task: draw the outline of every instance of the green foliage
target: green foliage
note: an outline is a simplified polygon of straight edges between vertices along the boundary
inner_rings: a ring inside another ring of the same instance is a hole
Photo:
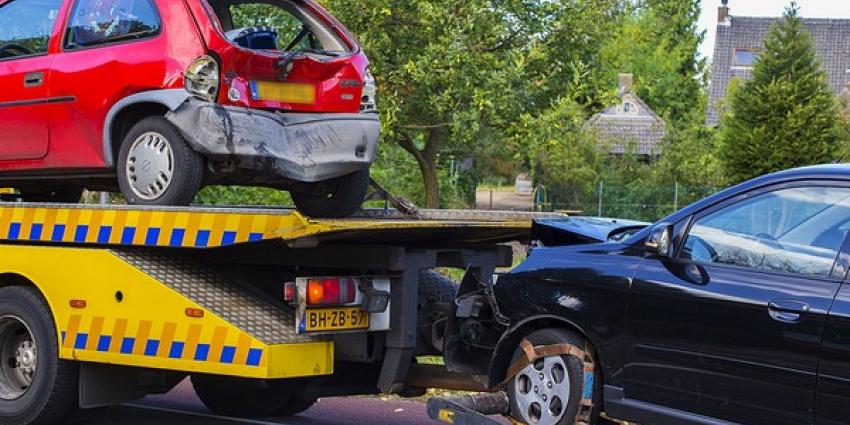
[[[292,201],[287,192],[273,189],[232,186],[210,186],[202,190],[195,199],[195,203],[202,205],[247,206],[285,206],[292,205]]]
[[[829,162],[835,159],[840,127],[835,98],[828,85],[825,72],[821,68],[811,37],[798,14],[799,8],[792,2],[781,22],[773,27],[765,41],[765,48],[754,68],[753,78],[730,92],[730,107],[721,124],[719,155],[729,180],[738,182],[760,175],[794,167]]]
[[[370,58],[379,85],[379,108],[382,112],[384,128],[384,145],[399,145],[415,159],[424,178],[425,205],[436,206],[438,199],[440,157],[447,154],[457,157],[499,151],[507,128],[511,127],[523,113],[542,109],[564,93],[565,87],[582,78],[589,87],[576,95],[585,104],[599,104],[605,90],[600,78],[586,78],[600,71],[598,54],[606,34],[617,22],[616,16],[622,8],[620,0],[589,0],[577,2],[552,2],[512,0],[497,2],[486,0],[455,1],[451,0],[326,0],[326,4],[359,38]],[[418,191],[404,193],[415,198]]]
[[[532,176],[535,183],[547,186],[549,190],[559,194],[563,202],[575,201],[594,191],[594,184],[599,178],[603,156],[600,152],[595,134],[583,128],[586,118],[580,105],[571,99],[563,98],[553,103],[552,107],[540,114],[524,114],[515,128],[514,142],[523,146],[522,156],[527,158],[531,162]]]
[[[636,94],[644,100],[657,113],[675,126],[684,120],[688,120],[693,112],[705,110],[705,59],[699,58],[698,50],[705,34],[700,32],[697,25],[701,10],[701,0],[648,0],[627,14],[622,25],[603,50],[604,68],[607,72],[606,78],[613,83],[618,72],[634,73]]]

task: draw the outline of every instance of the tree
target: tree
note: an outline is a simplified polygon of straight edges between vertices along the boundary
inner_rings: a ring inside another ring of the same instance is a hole
[[[805,29],[796,2],[787,7],[783,20],[773,26],[764,44],[764,50],[754,67],[752,79],[730,91],[730,108],[721,121],[719,157],[731,182],[738,182],[764,174],[794,167],[829,162],[835,159],[839,130],[837,103],[818,60],[811,36]]]
[[[426,206],[434,208],[440,206],[440,186],[438,166],[441,154],[450,153],[462,155],[476,151],[482,140],[482,130],[494,121],[494,104],[509,95],[505,92],[505,64],[515,40],[504,19],[504,11],[485,0],[456,1],[448,0],[327,0],[325,5],[357,35],[371,61],[371,70],[376,76],[379,89],[379,105],[382,115],[384,145],[391,143],[401,147],[416,160],[422,177]]]
[[[498,151],[493,145],[504,144],[506,131],[526,112],[543,110],[561,95],[577,69],[589,69],[598,74],[598,52],[623,0],[590,0],[578,2],[464,0],[328,0],[324,3],[357,35],[370,58],[379,85],[379,105],[384,126],[383,145],[396,144],[416,159],[422,177],[427,207],[437,207],[440,201],[439,162],[444,154],[459,157]],[[582,94],[586,103],[598,102],[601,78],[592,78],[593,88]]]
[[[604,68],[607,72],[608,81],[614,82],[618,72],[629,72],[635,75],[637,95],[647,102],[653,110],[675,127],[688,123],[694,116],[693,112],[705,110],[705,59],[699,57],[699,46],[704,38],[704,32],[698,31],[698,22],[701,10],[701,0],[646,0],[628,13],[619,29],[603,50]]]

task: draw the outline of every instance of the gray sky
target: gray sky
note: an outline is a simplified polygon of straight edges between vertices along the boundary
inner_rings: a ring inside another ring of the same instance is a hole
[[[844,0],[798,0],[802,16],[813,18],[850,18],[850,1]],[[786,6],[790,4],[790,0],[728,0],[732,15],[747,16],[781,16]],[[710,58],[713,52],[717,19],[717,10],[722,0],[702,0],[703,8],[700,24],[700,28],[707,31],[706,38],[701,49],[702,56]]]

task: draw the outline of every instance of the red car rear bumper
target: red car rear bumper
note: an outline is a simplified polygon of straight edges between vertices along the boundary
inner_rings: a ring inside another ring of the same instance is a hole
[[[267,178],[272,176],[300,182],[312,183],[328,180],[368,168],[375,159],[380,131],[380,121],[377,114],[344,113],[325,114],[315,113],[283,113],[237,107],[223,106],[194,99],[189,99],[168,115],[168,119],[179,129],[193,149],[209,159],[233,161],[238,168],[252,170]],[[236,182],[247,184],[254,182]]]

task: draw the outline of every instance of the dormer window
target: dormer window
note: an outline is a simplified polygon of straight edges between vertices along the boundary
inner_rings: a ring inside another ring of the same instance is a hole
[[[756,50],[748,49],[735,49],[734,54],[734,66],[739,67],[743,67],[752,68],[755,64],[759,57],[761,52]]]

